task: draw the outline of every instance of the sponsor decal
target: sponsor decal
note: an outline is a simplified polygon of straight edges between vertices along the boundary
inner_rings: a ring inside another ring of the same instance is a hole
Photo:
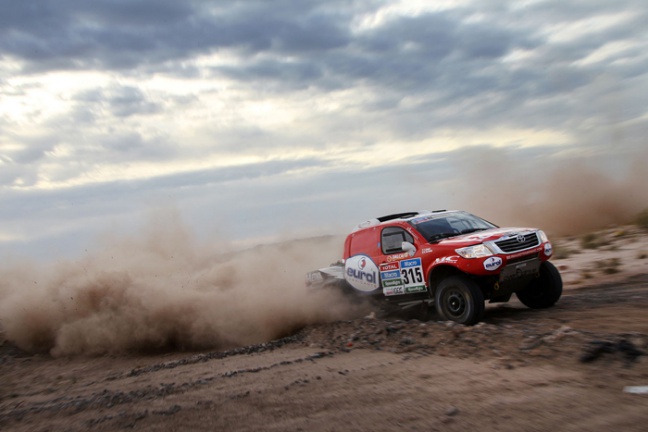
[[[390,280],[383,280],[383,287],[386,288],[391,288],[399,286],[402,286],[402,282],[400,278],[396,279]]]
[[[457,263],[459,257],[455,256],[447,256],[445,257],[441,257],[436,259],[433,264],[436,265],[446,263],[453,264]]]
[[[426,291],[426,289],[425,285],[420,285],[416,286],[406,287],[406,289],[405,289],[407,293],[411,293],[422,292]]]
[[[507,255],[508,260],[513,259],[527,255],[540,252],[542,249],[543,251],[543,246],[540,246],[529,250],[513,254]]]
[[[383,295],[388,296],[399,295],[426,291],[425,279],[422,268],[422,262],[421,258],[415,258],[398,261],[394,263],[389,263],[381,265],[381,275],[383,290]]]
[[[390,288],[385,288],[382,293],[388,296],[398,295],[405,294],[411,294],[419,292],[425,292],[425,285],[419,285],[411,287],[405,287],[401,286]]]
[[[391,255],[387,256],[387,261],[389,262],[393,262],[398,261],[402,259],[409,258],[409,256],[410,256],[408,252],[403,252],[405,253],[394,254],[396,255]]]
[[[553,251],[552,246],[550,243],[546,243],[544,246],[544,254],[549,257],[550,256],[551,256]]]
[[[387,296],[400,295],[404,294],[404,287],[402,286],[394,286],[396,287],[384,288],[383,291],[384,295]]]
[[[402,294],[402,292],[396,288],[402,287],[402,281],[400,277],[400,267],[398,261],[393,263],[388,263],[380,265],[383,293],[388,292],[391,294],[384,294],[387,295],[393,295]]]
[[[422,254],[426,254],[431,253],[433,252],[432,248],[423,248],[422,250]]]
[[[399,268],[399,264],[396,262],[392,263],[385,263],[380,265],[380,271],[382,272],[394,270],[398,270]]]
[[[384,272],[381,272],[381,277],[383,280],[388,279],[392,279],[399,278],[400,276],[400,271],[396,270],[392,271]]]
[[[503,261],[500,257],[490,257],[483,261],[484,268],[489,271],[493,271],[496,270],[502,265]]]
[[[365,255],[357,255],[347,259],[345,263],[345,271],[344,275],[347,282],[354,288],[363,292],[370,292],[379,288],[379,272],[378,268],[371,258]]]
[[[422,265],[421,264],[421,259],[419,258],[415,259],[404,260],[402,261],[400,263],[401,270],[403,268],[409,268]]]

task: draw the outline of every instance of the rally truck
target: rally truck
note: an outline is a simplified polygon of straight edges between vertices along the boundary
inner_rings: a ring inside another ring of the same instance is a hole
[[[486,299],[491,303],[508,302],[514,294],[528,308],[549,308],[558,301],[562,293],[562,279],[556,267],[548,261],[552,254],[552,246],[544,232],[534,228],[502,228],[464,211],[436,210],[393,214],[368,220],[361,223],[346,237],[342,259],[329,267],[308,273],[307,284],[318,287],[334,287],[352,295],[370,298],[386,305],[406,308],[417,304],[433,306],[441,319],[469,325],[479,322],[484,314]]]

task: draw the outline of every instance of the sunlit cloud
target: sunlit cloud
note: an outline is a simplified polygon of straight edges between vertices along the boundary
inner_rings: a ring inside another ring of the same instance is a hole
[[[201,215],[220,206],[223,220],[238,222],[232,215],[249,210],[266,215],[246,231],[246,237],[271,238],[275,226],[285,229],[285,214],[310,214],[310,208],[328,209],[346,206],[332,217],[383,210],[384,201],[372,199],[371,188],[398,194],[393,185],[404,181],[417,190],[435,190],[435,201],[448,199],[448,181],[461,173],[448,156],[487,148],[537,157],[603,160],[630,156],[644,148],[648,111],[648,65],[646,21],[648,8],[642,1],[597,2],[523,1],[354,1],[306,2],[294,0],[234,2],[143,0],[135,2],[57,2],[46,0],[30,7],[29,2],[12,2],[0,17],[0,209],[0,221],[5,230],[0,239],[0,248],[44,239],[72,237],[76,225],[87,235],[113,219],[126,220],[141,207],[163,199],[177,202],[198,228],[215,220]],[[421,185],[436,182],[445,188],[425,188]]]

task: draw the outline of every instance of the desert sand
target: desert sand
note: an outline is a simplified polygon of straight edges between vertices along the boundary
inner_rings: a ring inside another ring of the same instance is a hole
[[[483,322],[471,328],[436,320],[434,314],[384,317],[377,314],[306,324],[272,340],[230,348],[177,350],[56,355],[25,351],[6,339],[0,348],[0,429],[8,431],[146,430],[335,431],[436,431],[584,431],[645,431],[648,424],[648,394],[633,393],[648,384],[648,235],[632,228],[601,231],[595,249],[578,238],[558,240],[554,262],[563,274],[565,292],[555,308],[531,311],[515,300],[505,304],[488,305]]]

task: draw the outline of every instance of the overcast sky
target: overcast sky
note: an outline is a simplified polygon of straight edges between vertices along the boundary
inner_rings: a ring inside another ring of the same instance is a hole
[[[548,166],[551,160],[578,158],[599,164],[613,172],[648,146],[648,4],[645,0],[519,1],[478,0],[328,1],[289,0],[229,1],[187,0],[0,0],[0,256],[24,255],[42,258],[78,255],[99,235],[131,230],[169,214],[179,214],[194,233],[235,241],[267,241],[280,237],[343,232],[358,221],[384,213],[461,205],[456,195],[469,186],[489,190],[488,166],[483,180],[466,184],[466,154],[498,156],[519,167]]]

